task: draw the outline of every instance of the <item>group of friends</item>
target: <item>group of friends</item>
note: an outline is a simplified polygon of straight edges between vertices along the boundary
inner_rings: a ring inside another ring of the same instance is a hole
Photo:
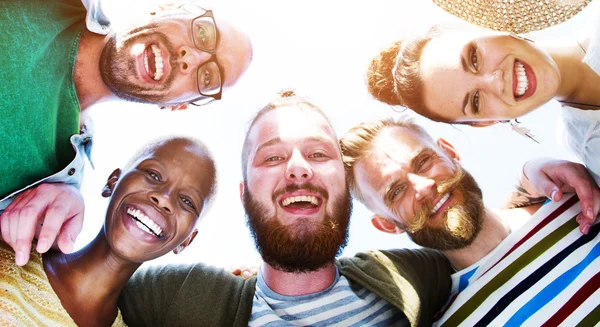
[[[559,326],[592,326],[600,321],[599,227],[596,222],[600,209],[600,114],[600,55],[598,33],[580,42],[544,47],[518,35],[471,28],[435,27],[422,37],[397,41],[374,58],[367,70],[368,89],[376,100],[409,108],[433,120],[481,126],[512,120],[555,98],[563,103],[567,142],[580,154],[583,164],[546,158],[534,159],[524,164],[521,180],[507,207],[496,210],[485,206],[482,192],[474,178],[461,166],[459,153],[446,139],[435,139],[406,116],[359,123],[339,139],[324,111],[308,99],[286,90],[256,113],[247,130],[241,154],[242,181],[239,186],[248,226],[263,261],[256,275],[246,279],[205,263],[138,267],[169,252],[181,253],[196,237],[196,223],[214,200],[218,170],[210,150],[199,140],[188,137],[164,137],[145,146],[109,175],[101,195],[109,199],[105,222],[95,240],[73,253],[73,243],[83,224],[84,201],[78,189],[93,140],[84,125],[89,107],[100,102],[117,99],[155,104],[175,111],[221,99],[252,63],[252,45],[247,35],[212,11],[187,2],[163,5],[135,26],[115,31],[97,1],[7,1],[0,2],[2,83],[0,97],[2,143],[0,193],[0,325],[5,326],[425,326]],[[422,248],[367,251],[351,257],[337,258],[346,244],[353,197],[373,212],[372,225],[383,233],[406,234]],[[513,220],[526,221],[520,228],[510,228]]]

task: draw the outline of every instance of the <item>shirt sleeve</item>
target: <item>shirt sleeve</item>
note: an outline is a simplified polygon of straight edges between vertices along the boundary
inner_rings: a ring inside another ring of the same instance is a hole
[[[201,264],[192,265],[176,265],[154,266],[143,269],[135,273],[121,294],[119,302],[119,306],[126,324],[132,326],[246,326],[251,312],[255,278],[246,280],[223,269]]]
[[[87,11],[86,18],[86,25],[87,29],[93,32],[98,34],[105,35],[109,33],[110,29],[110,22],[108,18],[104,13],[101,6],[101,0],[81,0]]]

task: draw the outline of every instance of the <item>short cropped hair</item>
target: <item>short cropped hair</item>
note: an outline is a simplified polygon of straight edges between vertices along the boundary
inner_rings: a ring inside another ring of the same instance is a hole
[[[247,173],[247,167],[250,148],[250,143],[249,136],[252,129],[258,120],[264,115],[274,110],[287,107],[296,107],[303,110],[308,109],[313,110],[323,117],[331,127],[335,137],[335,132],[329,119],[321,109],[310,101],[308,98],[296,95],[293,91],[282,91],[278,97],[259,110],[255,116],[250,120],[249,127],[245,135],[242,151],[241,163],[243,179],[246,181]]]
[[[353,169],[356,163],[369,156],[375,142],[382,131],[387,128],[400,127],[406,128],[422,136],[427,140],[433,142],[433,138],[420,126],[407,116],[403,116],[397,119],[389,118],[380,120],[364,122],[350,129],[340,140],[340,145],[348,184],[353,196],[361,202],[365,204],[365,199],[360,189],[356,183]]]
[[[203,142],[196,138],[187,136],[164,136],[149,142],[141,148],[132,156],[124,167],[124,171],[127,171],[131,169],[137,164],[139,160],[147,156],[161,146],[167,143],[179,140],[186,141],[193,145],[201,150],[209,164],[210,169],[206,173],[210,174],[210,178],[212,184],[206,197],[202,212],[204,213],[208,207],[217,191],[217,173],[215,161],[209,149]]]

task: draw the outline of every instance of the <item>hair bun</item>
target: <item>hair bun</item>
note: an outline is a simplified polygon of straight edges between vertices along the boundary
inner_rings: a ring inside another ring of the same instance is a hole
[[[380,52],[380,54],[373,58],[369,66],[367,73],[367,84],[369,93],[377,100],[384,102],[391,105],[404,105],[396,95],[393,72],[393,69],[396,64],[396,59],[399,53],[402,42],[400,41],[396,41]]]
[[[283,98],[287,98],[296,96],[295,92],[292,90],[284,90],[280,92],[279,91],[279,95]]]

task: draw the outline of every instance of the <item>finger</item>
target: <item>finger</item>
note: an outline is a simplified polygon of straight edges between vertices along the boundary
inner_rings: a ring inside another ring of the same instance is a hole
[[[75,241],[77,237],[80,233],[82,229],[83,223],[83,212],[66,221],[62,227],[60,233],[58,237],[58,245],[60,250],[64,253],[71,253],[73,250]]]
[[[39,235],[38,241],[37,252],[44,253],[49,250],[56,240],[61,229],[66,220],[70,219],[69,215],[69,211],[67,207],[55,201],[49,205],[44,218],[44,222]]]
[[[15,245],[18,228],[19,212],[22,206],[27,204],[31,198],[32,192],[33,190],[29,189],[21,193],[15,197],[15,198],[7,207],[0,218],[2,221],[2,236],[5,242],[15,249]]]
[[[548,175],[542,174],[539,179],[535,183],[545,196],[549,198],[553,201],[559,201],[562,197],[562,192],[560,188],[554,183]]]
[[[36,212],[31,211],[30,206],[26,206],[18,219],[18,224],[16,236],[15,244],[14,248],[15,252],[15,261],[18,266],[23,266],[28,262],[29,258],[38,218]]]
[[[242,277],[245,279],[247,279],[253,276],[253,275],[250,271],[246,270],[245,269],[242,273]]]

